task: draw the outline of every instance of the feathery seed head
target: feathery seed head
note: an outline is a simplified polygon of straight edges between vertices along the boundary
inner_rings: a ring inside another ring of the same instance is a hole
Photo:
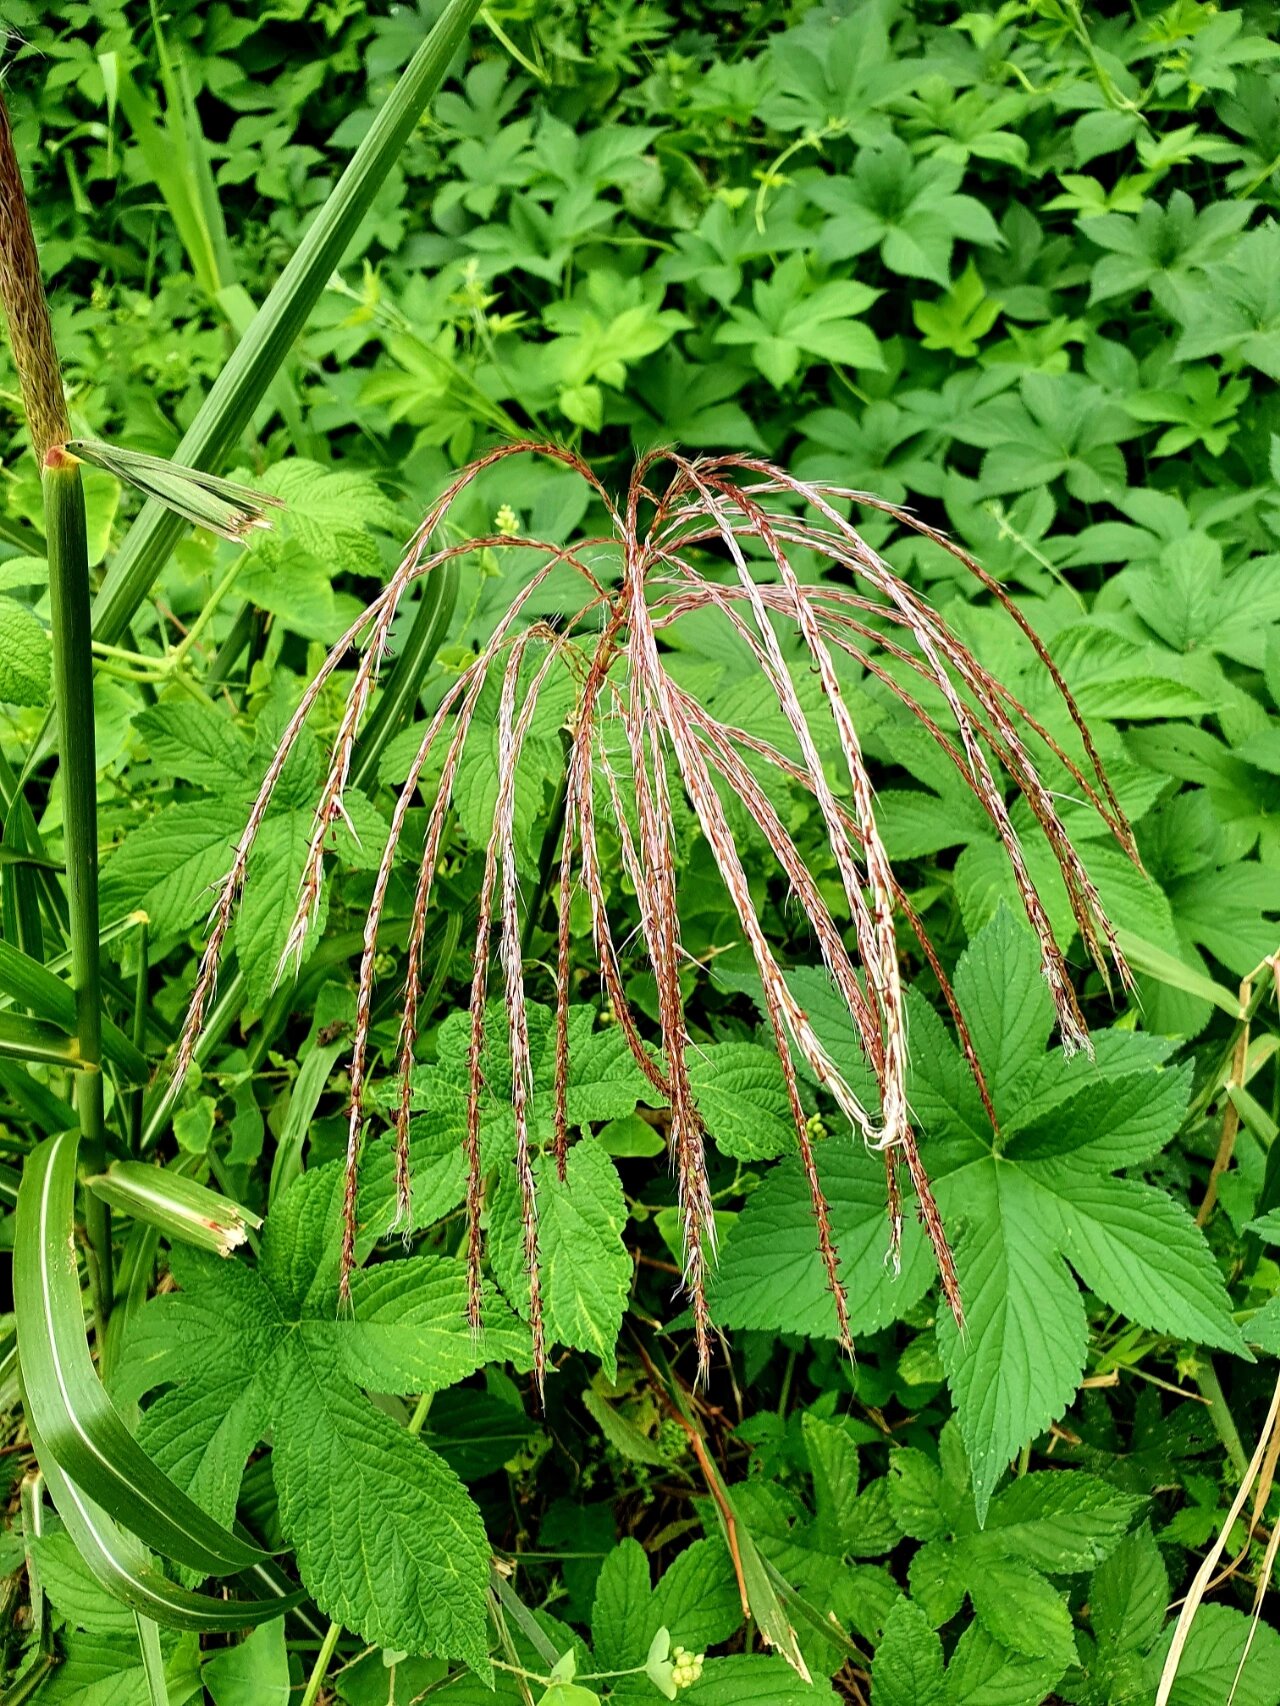
[[[460,555],[516,544],[544,559],[440,702],[397,798],[365,926],[350,1077],[342,1291],[357,1259],[357,1176],[363,1138],[379,928],[412,805],[433,750],[443,747],[428,813],[411,916],[398,1054],[400,1092],[394,1116],[399,1220],[410,1225],[409,1123],[426,925],[461,758],[486,680],[499,681],[496,796],[484,860],[474,953],[466,1124],[469,1319],[481,1325],[485,1173],[480,1137],[493,939],[501,979],[536,1382],[546,1371],[530,1053],[515,820],[517,772],[545,682],[562,666],[574,677],[559,862],[552,1160],[564,1182],[571,1130],[567,1101],[572,902],[576,885],[587,903],[607,1014],[669,1115],[666,1127],[684,1231],[685,1275],[701,1369],[710,1361],[711,1329],[705,1287],[716,1244],[702,1121],[690,1078],[677,861],[677,801],[690,811],[714,861],[760,979],[763,1009],[775,1040],[839,1335],[848,1346],[850,1318],[819,1167],[828,1121],[805,1113],[796,1076],[801,1063],[862,1140],[885,1155],[888,1260],[899,1258],[905,1172],[936,1258],[946,1304],[964,1320],[953,1258],[911,1124],[906,1013],[896,933],[900,920],[914,934],[953,1020],[959,1043],[993,1126],[996,1114],[972,1038],[937,954],[890,861],[847,684],[859,676],[893,699],[956,770],[993,825],[1039,948],[1065,1048],[1088,1047],[1087,1028],[1005,796],[1013,785],[1053,851],[1082,940],[1098,965],[1130,981],[1115,935],[1032,754],[1043,746],[1135,859],[1133,839],[1082,718],[1047,650],[1003,589],[966,553],[905,511],[844,489],[803,482],[757,457],[647,454],[618,506],[579,457],[555,446],[521,442],[496,449],[461,472],[428,512],[392,579],[331,652],[307,688],[271,762],[224,883],[177,1056],[184,1070],[202,1024],[253,844],[286,761],[328,679],[354,647],[358,653],[317,807],[289,949],[301,953],[320,898],[330,824],[342,818],[354,746],[376,688],[391,629],[408,586]],[[1019,626],[1060,695],[1084,756],[1079,763],[978,660],[959,635],[858,533],[845,511],[856,500],[948,549]],[[517,514],[503,504],[491,536],[428,549],[453,502],[487,466],[532,452],[569,466],[588,482],[610,520],[623,565],[619,584],[602,584],[590,563],[596,539],[561,547],[520,536]],[[879,1094],[869,1107],[830,1056],[793,992],[760,917],[724,801],[731,796],[749,816],[810,928]],[[788,750],[723,720],[668,672],[662,634],[693,611],[714,615],[745,648],[790,739]],[[602,863],[600,825],[607,827],[638,906],[640,940],[657,988],[656,1048],[627,999]],[[840,906],[816,879],[760,777],[769,772],[812,795],[836,870]],[[583,605],[552,625],[524,615],[539,587],[564,564],[583,580]],[[780,635],[790,633],[819,688],[820,709],[808,706]],[[801,579],[790,557],[799,550],[827,562],[829,579]],[[663,491],[649,484],[661,461],[673,470]],[[696,1655],[680,1661],[695,1681]]]

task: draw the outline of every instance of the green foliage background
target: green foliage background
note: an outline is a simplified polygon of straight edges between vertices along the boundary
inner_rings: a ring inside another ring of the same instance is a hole
[[[451,468],[506,436],[553,436],[623,479],[633,451],[656,443],[753,452],[916,508],[973,550],[1022,606],[1053,652],[1093,728],[1142,849],[1138,875],[1068,801],[1068,822],[1139,970],[1139,1000],[1112,1007],[1095,978],[1081,980],[1100,1034],[1096,1065],[1050,1049],[1048,1001],[990,826],[893,703],[865,682],[854,707],[877,768],[889,847],[952,968],[1002,1123],[995,1140],[937,1016],[935,987],[904,944],[913,976],[914,1106],[956,1243],[971,1324],[965,1339],[936,1310],[924,1242],[909,1227],[900,1278],[885,1271],[880,1163],[833,1134],[820,1147],[859,1339],[855,1369],[836,1354],[777,1063],[760,1043],[747,957],[691,827],[682,881],[687,945],[714,973],[690,984],[725,1250],[713,1301],[732,1334],[709,1422],[740,1526],[819,1627],[782,1596],[815,1685],[748,1638],[708,1484],[638,1358],[634,1332],[683,1339],[671,1269],[674,1193],[637,1112],[648,1091],[597,1009],[583,952],[571,1115],[583,1135],[545,1210],[549,1325],[571,1351],[538,1417],[529,1399],[515,1195],[490,1199],[491,1268],[497,1290],[484,1344],[462,1322],[458,1148],[468,932],[441,925],[437,1004],[416,1091],[417,1250],[362,1273],[352,1320],[334,1321],[333,1168],[342,1139],[341,1042],[352,1016],[350,960],[366,908],[377,839],[362,833],[358,806],[304,983],[271,989],[323,758],[306,749],[268,823],[237,928],[242,1019],[176,1118],[177,1147],[268,1215],[261,1261],[252,1269],[179,1253],[178,1292],[129,1311],[112,1360],[116,1395],[141,1409],[140,1437],[221,1520],[253,1511],[325,1611],[397,1659],[390,1698],[483,1699],[485,1524],[555,1652],[584,1676],[539,1683],[549,1704],[659,1698],[643,1668],[659,1631],[710,1650],[693,1706],[834,1696],[882,1706],[1151,1700],[1166,1610],[1216,1530],[1261,1423],[1280,1350],[1276,1035],[1264,1018],[1235,1089],[1240,1132],[1206,1237],[1193,1224],[1227,1108],[1237,982],[1275,950],[1280,931],[1280,47],[1269,5],[631,4],[626,0],[495,9],[392,175],[242,448],[241,467],[285,499],[283,526],[241,559],[206,534],[180,546],[98,687],[105,921],[150,915],[158,1022],[172,1025],[188,991],[208,886],[222,870],[282,719]],[[10,90],[77,431],[167,455],[434,12],[324,4],[12,5]],[[49,689],[38,488],[11,372],[0,383],[0,691],[14,766],[38,734]],[[1055,716],[1033,658],[953,560],[880,516],[866,532],[1036,712]],[[130,1672],[147,1699],[131,1623],[86,1580],[63,1534],[39,1543],[68,1658],[43,1698],[92,1701],[96,1677]],[[507,463],[480,482],[458,519],[555,539],[598,520],[565,474]],[[1174,1701],[1225,1701],[1247,1632],[1261,1545],[1196,1623]],[[476,553],[425,706],[485,637],[527,565],[514,551]],[[720,715],[770,732],[743,661],[690,620],[672,633],[688,676]],[[474,896],[494,755],[483,732],[468,744],[443,915]],[[560,770],[555,700],[534,728],[517,823],[533,880]],[[252,1695],[193,1637],[172,1638],[173,1699],[203,1685],[222,1706]],[[771,932],[785,943],[816,1023],[824,989],[753,846]],[[106,557],[134,502],[104,474],[88,477],[95,559]],[[1280,1701],[1280,1633],[1260,1628],[1235,1699]],[[500,1699],[524,1699],[513,1670],[553,1675],[526,1627],[494,1643]],[[306,1674],[306,1638],[251,1637],[256,1687]],[[363,800],[367,832],[417,735],[392,743]],[[386,1700],[377,1654],[338,1677],[346,1701]],[[507,1152],[500,1062],[490,1063],[489,1166]],[[245,620],[249,662],[219,678],[216,646]],[[821,881],[834,877],[799,798],[788,805]],[[375,1144],[364,1189],[384,1206],[390,1166]],[[1071,925],[1032,836],[1064,944]],[[198,645],[172,652],[221,587]],[[637,965],[628,987],[643,1011],[652,986]]]

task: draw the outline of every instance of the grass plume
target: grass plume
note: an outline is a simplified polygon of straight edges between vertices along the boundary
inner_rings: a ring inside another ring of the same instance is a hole
[[[635,1060],[669,1110],[669,1145],[683,1222],[685,1277],[701,1367],[711,1356],[706,1284],[715,1238],[702,1123],[689,1075],[673,790],[683,795],[710,850],[760,977],[765,1013],[777,1047],[839,1333],[848,1344],[848,1313],[819,1165],[797,1088],[801,1063],[833,1099],[856,1136],[884,1154],[889,1247],[896,1259],[902,1220],[902,1172],[909,1177],[950,1309],[964,1319],[954,1263],[912,1127],[907,1082],[909,1050],[896,928],[904,920],[936,976],[985,1107],[995,1122],[991,1096],[949,980],[888,859],[867,759],[840,681],[843,655],[895,695],[962,777],[997,831],[1039,948],[1065,1047],[1088,1047],[1087,1026],[1004,795],[1011,780],[1052,848],[1082,940],[1102,973],[1130,980],[1110,924],[1030,751],[1042,740],[1133,858],[1133,839],[1078,709],[1047,651],[1003,589],[970,556],[907,512],[840,488],[803,482],[761,459],[653,453],[640,460],[620,504],[572,452],[531,442],[502,446],[463,470],[427,513],[391,580],[330,652],[304,693],[269,767],[222,887],[178,1051],[176,1071],[185,1072],[204,1020],[255,838],[287,759],[328,680],[354,649],[356,661],[317,810],[286,955],[300,954],[316,916],[330,827],[342,818],[354,747],[376,692],[394,618],[410,585],[478,547],[523,546],[546,559],[505,611],[483,651],[452,683],[427,727],[396,802],[365,928],[351,1069],[341,1288],[356,1264],[358,1170],[365,1129],[373,987],[381,921],[409,814],[433,751],[444,746],[422,846],[410,926],[398,1053],[400,1088],[394,1116],[399,1212],[408,1215],[410,1082],[420,1019],[424,930],[461,755],[487,679],[499,683],[497,794],[485,856],[473,966],[466,1147],[470,1319],[480,1325],[484,1183],[479,1138],[491,959],[502,980],[536,1376],[541,1387],[547,1364],[529,1106],[531,1079],[515,832],[516,772],[542,689],[557,661],[574,672],[559,862],[553,1156],[563,1178],[568,1143],[569,911],[576,883],[586,896],[602,984]],[[881,510],[950,551],[1022,628],[1078,730],[1085,761],[1078,765],[922,597],[873,550],[844,513],[851,500]],[[505,534],[430,548],[455,499],[489,466],[522,453],[566,463],[589,483],[611,519],[613,536],[561,546]],[[731,795],[754,822],[812,931],[878,1090],[878,1107],[868,1107],[831,1058],[793,994],[760,918],[725,808]],[[795,744],[794,754],[722,721],[670,675],[662,632],[692,610],[714,613],[745,645]],[[638,902],[640,937],[656,983],[660,1033],[653,1049],[626,997],[598,847],[602,821],[613,831]],[[838,876],[843,916],[837,916],[757,775],[762,764],[812,794]],[[815,715],[804,709],[778,630],[794,633],[815,677],[839,755],[838,781],[823,761]],[[581,577],[583,604],[553,625],[525,616],[533,593],[563,564]],[[621,582],[603,587],[587,558],[603,542],[621,547]],[[833,567],[832,581],[802,580],[792,558],[811,552]]]

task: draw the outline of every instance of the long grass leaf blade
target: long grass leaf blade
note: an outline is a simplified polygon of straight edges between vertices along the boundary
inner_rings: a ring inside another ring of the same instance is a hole
[[[157,117],[124,64],[117,62],[118,98],[153,181],[168,208],[201,290],[212,299],[228,279],[221,276],[217,242],[207,226],[202,198],[180,143],[171,133],[172,125],[157,122]],[[180,108],[169,117],[181,117]]]
[[[192,467],[215,469],[233,448],[302,328],[388,173],[465,38],[481,0],[451,0],[426,41],[418,49],[333,190],[214,385],[176,451],[175,460]],[[100,589],[94,608],[94,637],[109,643],[118,640],[182,531],[182,520],[152,501],[137,518]]]
[[[159,1626],[153,1619],[135,1611],[135,1620],[145,1676],[152,1706],[170,1706],[170,1697],[165,1673],[164,1658],[160,1642]]]
[[[28,1401],[27,1418],[46,1445],[37,1454],[52,1488],[55,1471],[69,1477],[114,1518],[160,1552],[206,1574],[225,1574],[248,1567],[263,1554],[221,1527],[158,1468],[129,1431],[95,1372],[84,1336],[83,1308],[74,1243],[74,1198],[78,1141],[75,1132],[66,1132],[44,1141],[27,1157],[15,1217],[14,1299],[20,1358]]]
[[[1166,950],[1122,928],[1117,928],[1117,939],[1130,965],[1136,970],[1167,986],[1212,1004],[1234,1019],[1242,1018],[1239,996]]]
[[[60,1026],[39,1018],[29,1018],[9,1012],[0,1012],[0,1055],[19,1060],[76,1068],[83,1065],[79,1043]]]
[[[44,1474],[50,1497],[80,1555],[95,1578],[111,1594],[146,1619],[166,1627],[207,1632],[234,1631],[275,1619],[304,1597],[301,1593],[262,1600],[224,1600],[183,1588],[163,1576],[144,1547],[71,1481],[56,1464],[37,1428],[31,1428],[31,1440],[43,1462],[50,1460]]]
[[[69,986],[45,966],[6,941],[0,940],[0,992],[33,1011],[35,1015],[66,1030],[74,1029],[76,1021],[75,997]],[[103,1055],[119,1068],[129,1082],[145,1083],[150,1075],[146,1058],[124,1033],[108,1021],[103,1022]]]

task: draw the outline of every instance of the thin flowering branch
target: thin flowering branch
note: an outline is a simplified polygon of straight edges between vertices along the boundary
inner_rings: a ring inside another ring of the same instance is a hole
[[[375,882],[364,933],[357,992],[356,1021],[350,1069],[343,1242],[340,1273],[340,1293],[345,1302],[349,1296],[349,1280],[356,1258],[358,1166],[363,1125],[368,1039],[372,1018],[372,999],[379,931],[390,881],[408,813],[416,794],[422,771],[451,711],[468,687],[478,678],[482,684],[486,658],[472,664],[445,696],[427,728],[398,796]],[[397,1152],[396,1181],[397,1221],[407,1229],[411,1220],[411,1186],[406,1159]]]
[[[536,1193],[529,1133],[529,1110],[534,1090],[524,984],[515,835],[515,795],[520,756],[531,726],[540,690],[566,642],[548,628],[533,628],[520,635],[512,645],[504,675],[498,718],[499,782],[493,829],[486,852],[486,872],[482,894],[492,889],[491,866],[500,856],[500,958],[505,990],[512,1079],[512,1104],[516,1142],[516,1171],[520,1194],[525,1265],[530,1287],[530,1313],[535,1381],[541,1399],[545,1385],[546,1349],[542,1300]],[[536,636],[548,642],[547,654],[527,688],[519,716],[514,711],[521,664],[527,643]],[[474,1096],[476,1087],[473,1077],[469,1095]],[[477,950],[477,977],[482,956]]]
[[[747,495],[723,480],[700,476],[694,465],[676,460],[681,473],[700,491],[729,548],[772,666],[770,672],[815,784],[815,795],[827,827],[867,971],[868,993],[881,1023],[882,1143],[890,1148],[902,1141],[907,1125],[905,1020],[893,923],[893,896],[889,861],[877,828],[871,787],[857,734],[843,698],[830,654],[792,567],[769,526],[768,519]],[[856,818],[861,831],[866,883],[871,893],[870,911],[863,895],[864,878],[855,861],[853,850],[763,601],[732,528],[723,524],[724,502],[739,507],[772,557],[802,638],[819,671],[825,701],[833,719],[849,776]]]
[[[489,667],[529,598],[568,554],[557,549],[548,563],[531,579],[496,628],[487,647],[472,667],[474,674],[460,709],[443,765],[429,819],[412,910],[400,1031],[397,1053],[400,1090],[395,1116],[398,1217],[407,1228],[411,1217],[411,1190],[409,1167],[412,1074],[422,990],[421,957],[432,892],[457,770]],[[478,1320],[479,1298],[478,1277],[482,1255],[479,1238],[481,1168],[478,1135],[467,1130],[469,1235],[468,1267],[472,1282],[469,1312]],[[353,1253],[358,1149],[348,1152],[347,1203],[347,1239]],[[415,788],[422,768],[420,764],[410,780]],[[578,613],[581,618],[591,609],[591,603]]]
[[[1003,711],[1006,703],[1019,713],[1018,703],[1006,692],[993,708],[1003,733],[994,732],[981,713],[964,706],[967,725],[987,742],[1018,786],[1057,857],[1077,926],[1105,978],[1106,968],[1095,925],[1107,936],[1109,950],[1127,982],[1127,972],[1093,885],[1079,859],[1019,735]],[[1003,841],[1012,830],[1006,815],[993,807],[980,770],[976,781],[970,764],[921,703],[886,668],[848,638],[850,631],[878,646],[887,655],[936,686],[936,675],[927,664],[878,630],[848,615],[849,606],[871,611],[893,623],[908,625],[908,618],[836,589],[818,587],[804,589],[805,598],[817,607],[835,599],[839,606],[833,612],[819,608],[819,623],[834,626],[830,640],[891,691],[947,755],[986,812]],[[738,588],[674,584],[680,589],[659,621],[663,626],[683,610],[742,596]],[[759,589],[768,606],[786,615],[791,603],[783,588],[767,587]],[[975,690],[983,707],[989,706],[988,689],[997,685],[985,671],[974,670]],[[1065,754],[1061,756],[1106,822],[1109,813]],[[1032,926],[1040,931],[1034,897],[1030,900],[1018,884]],[[1051,958],[1060,952],[1051,937],[1042,940],[1042,951]],[[1007,844],[1016,879],[1021,849]],[[735,625],[743,638],[751,639],[740,623]]]
[[[862,1141],[885,1152],[889,1255],[897,1257],[903,1215],[901,1174],[909,1176],[949,1308],[964,1320],[955,1266],[910,1117],[906,1012],[896,932],[904,919],[936,980],[988,1117],[996,1123],[989,1086],[944,966],[887,855],[871,773],[841,670],[887,694],[945,755],[993,825],[1039,947],[1066,1048],[1089,1044],[1083,1014],[1004,793],[1009,784],[1022,796],[1062,878],[1079,935],[1100,969],[1129,977],[1104,908],[1032,753],[1047,750],[1133,859],[1134,840],[1083,718],[1050,654],[1010,596],[970,555],[906,511],[838,486],[806,483],[758,457],[687,458],[659,451],[642,458],[619,505],[574,452],[524,442],[500,447],[460,472],[426,513],[392,578],[322,662],[289,721],[251,808],[216,906],[175,1064],[184,1072],[203,1022],[257,837],[285,766],[327,683],[355,652],[308,843],[285,957],[303,954],[318,912],[332,827],[343,819],[354,748],[377,691],[395,617],[413,580],[478,547],[539,553],[540,566],[525,580],[480,652],[440,698],[397,795],[364,926],[351,1066],[340,1297],[357,1262],[357,1204],[379,935],[414,803],[439,747],[409,918],[394,1109],[397,1219],[411,1229],[410,1129],[426,928],[456,784],[485,686],[498,668],[497,790],[485,844],[471,982],[466,1132],[468,1316],[480,1327],[486,1157],[481,1148],[491,961],[501,977],[535,1380],[541,1392],[548,1362],[538,1230],[536,1144],[516,807],[521,762],[544,684],[558,660],[572,670],[577,700],[569,717],[556,893],[555,1024],[551,1156],[563,1184],[571,1140],[569,1034],[575,884],[585,897],[604,994],[655,1101],[667,1105],[699,1371],[711,1357],[707,1279],[716,1241],[702,1118],[692,1086],[677,867],[676,800],[687,801],[756,965],[814,1215],[816,1239],[842,1342],[849,1343],[849,1313],[817,1150],[800,1097],[796,1067],[804,1066]],[[843,511],[852,502],[869,505],[948,550],[1020,627],[1079,736],[1082,763],[976,657],[950,625],[868,545]],[[454,500],[484,472],[511,455],[545,455],[588,480],[614,535],[564,546],[498,533],[430,550]],[[726,810],[725,795],[740,802],[813,934],[878,1094],[863,1098],[837,1067],[794,996],[764,924]],[[719,619],[742,646],[795,749],[724,722],[670,672],[662,640],[672,624],[696,610]],[[650,1039],[627,999],[597,816],[598,782],[657,992],[657,1035]],[[842,896],[839,917],[760,778],[762,764],[812,797]],[[532,595],[562,563],[579,572],[591,596],[555,627],[526,615]],[[790,654],[818,680],[824,731],[805,708]],[[606,542],[622,549],[620,582],[596,574],[585,553]],[[802,581],[791,559],[800,550],[830,565],[826,580]],[[525,687],[522,672],[534,645],[545,648]],[[664,489],[653,476],[664,459],[672,470]]]

